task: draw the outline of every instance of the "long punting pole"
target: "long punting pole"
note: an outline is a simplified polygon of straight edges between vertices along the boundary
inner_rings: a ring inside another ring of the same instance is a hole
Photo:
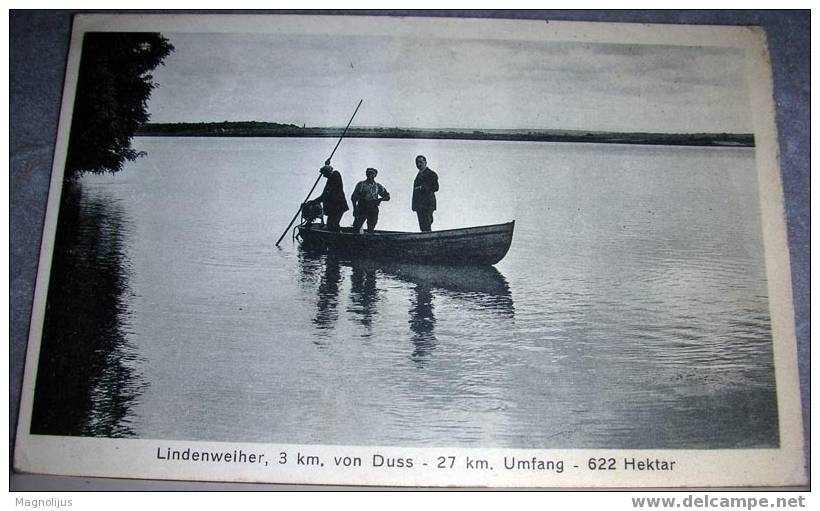
[[[351,123],[363,101],[363,99],[361,99],[334,148],[331,154],[326,161],[326,164],[329,164],[346,133]],[[274,246],[278,246],[289,230],[290,228],[297,218],[301,211],[301,203],[300,207]],[[321,177],[321,173],[317,178],[307,195],[305,199],[302,203],[307,202],[310,196],[318,184]]]

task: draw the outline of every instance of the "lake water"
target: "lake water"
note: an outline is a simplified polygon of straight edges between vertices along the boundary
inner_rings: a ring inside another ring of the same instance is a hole
[[[70,233],[59,239],[56,265],[72,276],[51,285],[41,370],[32,431],[53,434],[201,440],[373,445],[552,448],[724,448],[779,445],[769,314],[753,148],[697,148],[503,142],[351,139],[343,141],[332,163],[342,172],[348,196],[368,165],[381,170],[377,178],[393,197],[381,206],[380,229],[418,230],[410,205],[415,154],[425,154],[441,182],[434,230],[517,220],[510,253],[492,269],[456,269],[343,260],[303,253],[289,234],[278,248],[274,246],[337,141],[329,139],[136,138],[134,147],[149,153],[116,175],[85,176],[72,191],[74,213],[61,213]]]

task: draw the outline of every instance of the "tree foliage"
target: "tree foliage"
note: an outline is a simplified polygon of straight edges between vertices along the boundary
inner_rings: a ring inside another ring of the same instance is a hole
[[[115,33],[93,32],[85,33],[70,135],[65,177],[70,180],[84,172],[100,173],[120,171],[125,161],[132,161],[143,154],[131,148],[131,140],[137,129],[148,121],[147,103],[151,93],[157,85],[151,73],[174,49],[168,40],[159,33]]]

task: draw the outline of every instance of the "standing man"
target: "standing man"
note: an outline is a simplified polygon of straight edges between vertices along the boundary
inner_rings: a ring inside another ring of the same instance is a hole
[[[436,209],[436,199],[435,194],[439,189],[438,177],[436,173],[427,167],[427,162],[426,157],[422,155],[418,155],[415,160],[416,167],[419,171],[414,179],[412,201],[412,210],[417,213],[420,230],[423,232],[430,232],[433,221],[433,213]]]
[[[361,181],[357,184],[351,197],[351,201],[353,205],[354,217],[353,229],[358,233],[366,219],[368,232],[373,232],[378,220],[379,206],[382,201],[390,201],[390,196],[387,190],[379,183],[374,180],[379,170],[373,168],[366,168],[366,180]]]
[[[308,204],[315,204],[321,202],[323,206],[324,214],[327,215],[327,230],[336,232],[340,231],[340,223],[342,215],[349,209],[343,188],[343,183],[341,174],[330,165],[330,160],[326,160],[325,164],[319,171],[327,180],[326,184],[321,195],[315,199],[308,201]]]

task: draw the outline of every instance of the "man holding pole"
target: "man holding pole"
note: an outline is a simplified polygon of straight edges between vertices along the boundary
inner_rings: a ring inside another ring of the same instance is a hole
[[[324,212],[328,217],[328,230],[340,231],[339,223],[344,212],[349,209],[344,195],[341,175],[330,166],[331,159],[339,146],[364,99],[361,99],[346,126],[329,157],[320,171],[321,175],[316,180],[307,195],[305,201],[296,212],[288,225],[274,245],[278,247],[290,228],[296,220],[305,204],[314,204],[320,202],[324,203]],[[312,201],[307,201],[323,175],[328,181],[322,194],[319,198]]]
[[[311,205],[322,202],[324,214],[327,215],[327,230],[336,232],[340,231],[340,222],[343,215],[349,208],[345,196],[341,174],[330,165],[330,160],[327,160],[324,165],[320,170],[321,175],[325,177],[327,181],[321,195],[315,199],[309,201],[305,204]]]

